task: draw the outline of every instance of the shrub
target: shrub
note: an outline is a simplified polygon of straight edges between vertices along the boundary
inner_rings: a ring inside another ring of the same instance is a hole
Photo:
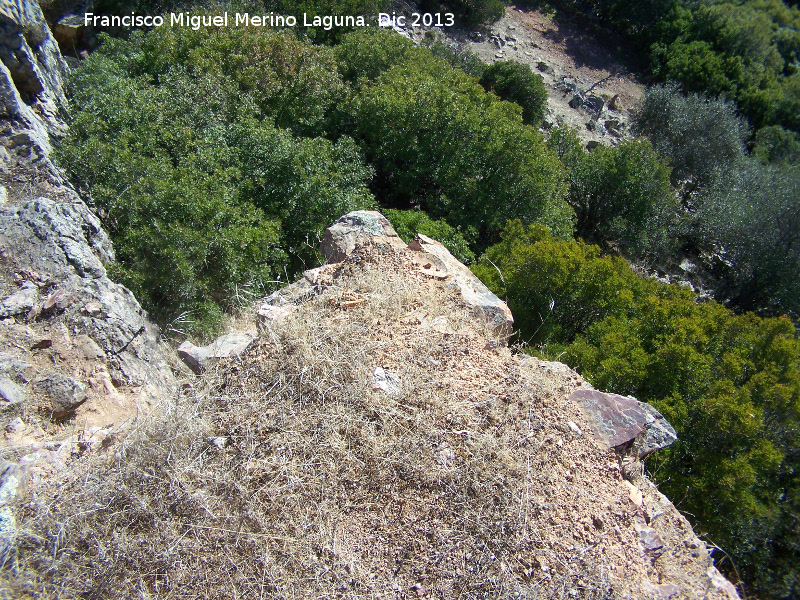
[[[765,162],[779,164],[800,165],[800,134],[783,128],[779,126],[771,126],[760,129],[756,134],[753,152],[754,156]]]
[[[709,190],[698,212],[698,219],[706,238],[714,242],[724,261],[721,265],[722,288],[718,292],[739,310],[755,310],[774,315],[788,314],[795,319],[800,318],[800,191],[800,168],[766,165],[754,159],[741,160],[737,167],[718,177]]]
[[[414,210],[404,210],[388,209],[383,213],[390,221],[400,237],[407,243],[411,242],[417,233],[426,235],[442,243],[453,255],[459,261],[467,265],[474,261],[475,256],[469,246],[476,241],[477,233],[473,228],[466,231],[450,226],[446,221],[431,219],[424,211]]]
[[[541,222],[550,226],[557,235],[568,236],[571,232],[571,212],[563,199],[562,170],[558,159],[547,150],[538,131],[521,123],[520,108],[489,95],[470,77],[418,48],[406,61],[395,64],[371,82],[366,82],[343,108],[348,126],[341,133],[353,132],[376,171],[373,188],[380,201],[393,207],[408,208],[418,205],[435,218],[445,217],[450,224],[476,228],[486,239],[498,231],[507,218],[518,217],[528,222]]]
[[[634,130],[636,134],[648,137],[659,154],[667,158],[672,169],[672,180],[677,185],[688,182],[688,191],[707,185],[713,180],[718,172],[727,170],[744,155],[744,142],[748,135],[746,123],[738,117],[733,106],[721,100],[714,100],[698,95],[685,96],[675,87],[654,86],[647,89],[641,106],[634,116]]]
[[[372,174],[349,137],[332,143],[324,139],[296,138],[289,130],[274,126],[273,121],[309,132],[320,126],[333,93],[326,82],[339,82],[329,51],[306,47],[289,36],[231,29],[215,31],[168,30],[133,35],[129,41],[108,39],[76,73],[71,82],[73,115],[70,132],[56,155],[77,187],[88,194],[114,240],[118,263],[113,272],[130,287],[161,326],[189,313],[185,333],[203,336],[212,334],[238,285],[262,285],[316,263],[316,239],[330,222],[349,210],[375,207],[365,182]],[[304,104],[295,103],[298,96],[308,99]]]
[[[480,80],[481,85],[488,91],[492,91],[504,100],[514,102],[522,107],[522,118],[524,123],[538,127],[544,118],[547,110],[547,91],[541,76],[533,73],[528,65],[511,60],[505,60],[493,63],[485,69]]]
[[[577,241],[558,241],[542,225],[532,225],[526,228],[520,221],[510,221],[501,234],[501,242],[490,247],[473,267],[473,271],[491,290],[506,300],[512,312],[522,340],[528,344],[569,342],[593,323],[611,314],[623,313],[631,307],[636,293],[649,285],[635,276],[624,259],[601,256],[600,248]]]
[[[466,44],[456,45],[445,38],[428,30],[422,40],[422,46],[426,48],[434,55],[447,61],[452,67],[457,68],[474,77],[480,79],[486,70],[487,66],[477,55],[470,50]]]
[[[562,127],[551,132],[548,144],[560,157],[569,170],[568,178],[570,186],[567,198],[577,217],[576,234],[588,242],[600,244],[607,248],[613,247],[627,255],[639,258],[668,255],[676,248],[678,233],[678,198],[670,183],[670,170],[657,155],[648,141],[644,139],[623,141],[617,148],[601,146],[589,153],[583,151],[575,133]]]
[[[375,30],[367,33],[352,33],[344,36],[341,41],[334,49],[339,71],[345,80],[354,83],[360,79],[374,80],[390,68],[405,61],[415,50],[413,43],[405,37],[398,35],[391,31]]]

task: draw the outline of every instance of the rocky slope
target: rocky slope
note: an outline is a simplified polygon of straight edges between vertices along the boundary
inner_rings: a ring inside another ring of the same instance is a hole
[[[269,296],[253,315],[258,331],[249,337],[226,336],[206,348],[183,345],[183,359],[205,377],[198,403],[211,398],[208,429],[220,455],[207,467],[213,473],[238,473],[236,489],[247,498],[248,534],[266,538],[256,545],[264,556],[277,555],[280,544],[265,540],[293,540],[279,561],[241,565],[242,573],[255,578],[259,568],[269,568],[280,596],[321,597],[338,590],[353,597],[467,597],[692,598],[737,598],[736,590],[713,568],[707,548],[667,498],[642,473],[640,458],[674,441],[675,432],[654,409],[633,399],[595,391],[567,366],[513,353],[505,344],[513,319],[507,308],[440,244],[422,235],[406,247],[381,214],[355,211],[328,228],[320,248],[329,264],[306,272],[301,280]],[[202,486],[209,513],[237,521],[241,513],[222,508],[228,500]],[[198,513],[196,527],[212,528],[214,521]],[[186,552],[206,552],[202,544]]]
[[[58,112],[64,101],[62,78],[66,67],[37,3],[20,0],[0,4],[0,412],[0,443],[5,458],[0,466],[0,530],[13,532],[13,518],[6,508],[15,494],[5,485],[8,481],[47,477],[62,468],[65,460],[94,443],[108,443],[123,425],[168,392],[173,379],[157,342],[157,333],[131,292],[107,278],[106,266],[115,260],[112,246],[98,219],[63,179],[48,157],[54,139],[66,130]]]

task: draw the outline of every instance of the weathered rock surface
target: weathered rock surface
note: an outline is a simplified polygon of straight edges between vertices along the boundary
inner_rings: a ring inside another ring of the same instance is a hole
[[[660,413],[650,405],[639,401],[633,398],[591,389],[579,389],[572,393],[570,400],[576,402],[587,416],[598,439],[610,447],[619,447],[633,442],[638,458],[642,458],[656,450],[667,447],[677,440],[677,434],[674,429]]]
[[[508,336],[512,333],[513,323],[513,317],[508,306],[495,295],[464,265],[453,257],[443,244],[422,234],[417,234],[416,239],[409,244],[410,249],[420,253],[419,259],[423,270],[434,268],[438,272],[434,275],[447,280],[446,286],[458,291],[467,305],[471,307],[477,316],[487,321],[493,330],[502,335]]]
[[[9,171],[13,165],[41,166],[52,177],[57,177],[48,157],[51,146],[50,137],[62,134],[65,129],[58,109],[64,104],[63,77],[66,71],[66,66],[37,1],[31,0],[12,0],[0,3],[0,140],[0,171]]]
[[[451,253],[439,242],[421,234],[406,247],[386,218],[376,211],[354,211],[338,220],[325,231],[321,245],[322,253],[328,263],[337,263],[346,260],[358,248],[370,244],[396,252],[412,250],[411,259],[420,271],[433,278],[445,281],[447,287],[458,292],[465,303],[476,316],[484,320],[497,335],[506,336],[511,334],[513,318],[506,304],[498,298],[465,266],[453,257]],[[304,273],[304,279],[310,292],[324,284],[325,277],[332,273],[330,268],[321,267]],[[274,299],[266,301],[270,305],[278,300]],[[271,315],[275,312],[265,311]]]
[[[375,211],[353,211],[342,217],[325,230],[320,248],[324,258],[329,264],[343,261],[353,252],[356,247],[369,243],[381,245],[397,249],[405,248],[406,244],[402,241],[384,216]]]
[[[47,438],[35,415],[49,415],[60,420],[78,415],[86,428],[118,424],[138,414],[162,393],[168,393],[173,377],[158,344],[158,332],[129,290],[107,278],[106,266],[115,260],[112,245],[99,221],[49,161],[51,141],[66,132],[59,111],[65,101],[63,82],[66,66],[37,1],[15,0],[0,3],[0,236],[0,372],[7,417],[22,423],[5,430],[5,444],[42,443]]]
[[[196,346],[189,341],[185,341],[177,350],[179,356],[189,368],[197,374],[201,374],[218,360],[224,358],[236,357],[247,351],[257,337],[256,331],[241,333],[233,333],[221,336],[212,343],[205,346]]]

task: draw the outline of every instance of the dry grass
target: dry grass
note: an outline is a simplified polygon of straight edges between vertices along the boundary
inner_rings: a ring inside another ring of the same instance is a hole
[[[59,598],[598,598],[635,597],[635,583],[643,574],[628,511],[606,487],[608,454],[569,434],[554,409],[562,406],[565,387],[578,382],[553,378],[532,379],[508,351],[488,345],[485,331],[451,292],[418,274],[404,272],[399,257],[363,254],[340,268],[333,286],[270,331],[242,360],[222,363],[195,388],[161,407],[119,443],[84,459],[60,483],[33,492],[24,504],[15,560],[4,571],[7,589],[14,597]],[[400,391],[392,395],[373,388],[372,372],[378,365],[399,377]]]

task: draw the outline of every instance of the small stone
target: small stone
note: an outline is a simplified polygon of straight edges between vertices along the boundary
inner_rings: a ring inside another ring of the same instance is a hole
[[[644,518],[636,520],[634,524],[636,530],[638,534],[639,545],[644,555],[652,558],[656,558],[664,553],[664,543],[660,536],[651,528],[644,524]]]
[[[38,289],[36,285],[31,282],[27,281],[22,284],[21,289],[13,294],[7,297],[0,302],[0,318],[10,317],[29,312],[34,306],[38,299]]]
[[[643,495],[641,491],[633,484],[629,480],[624,480],[624,482],[627,486],[629,491],[629,498],[632,503],[641,508],[643,505]]]
[[[295,309],[295,305],[287,305],[279,306],[268,304],[263,304],[257,314],[257,324],[258,330],[263,332],[273,324],[286,319]]]
[[[5,429],[8,433],[13,434],[17,434],[22,432],[26,428],[25,424],[20,417],[16,417],[7,424]]]
[[[257,337],[256,332],[247,332],[243,333],[233,333],[222,336],[207,346],[196,346],[187,340],[177,349],[178,355],[187,366],[198,375],[205,371],[218,359],[239,356],[248,350]]]
[[[84,307],[84,312],[89,315],[95,317],[102,315],[103,311],[103,307],[101,303],[97,301],[89,301]]]
[[[0,408],[3,408],[20,403],[23,401],[25,394],[24,389],[19,386],[9,379],[5,377],[0,377],[0,404]]]
[[[568,420],[567,424],[570,430],[578,437],[582,437],[583,434],[580,428],[573,422]]]
[[[53,344],[52,338],[42,338],[33,344],[30,349],[32,350],[45,349],[50,348]]]
[[[390,395],[394,396],[399,395],[401,390],[400,385],[400,380],[398,376],[385,370],[381,367],[376,367],[373,372],[373,381],[372,388],[376,390],[380,390]]]
[[[86,386],[70,377],[57,373],[51,373],[47,375],[39,378],[34,381],[34,391],[50,399],[54,404],[54,408],[58,411],[68,411],[75,408],[83,402],[86,398]]]

